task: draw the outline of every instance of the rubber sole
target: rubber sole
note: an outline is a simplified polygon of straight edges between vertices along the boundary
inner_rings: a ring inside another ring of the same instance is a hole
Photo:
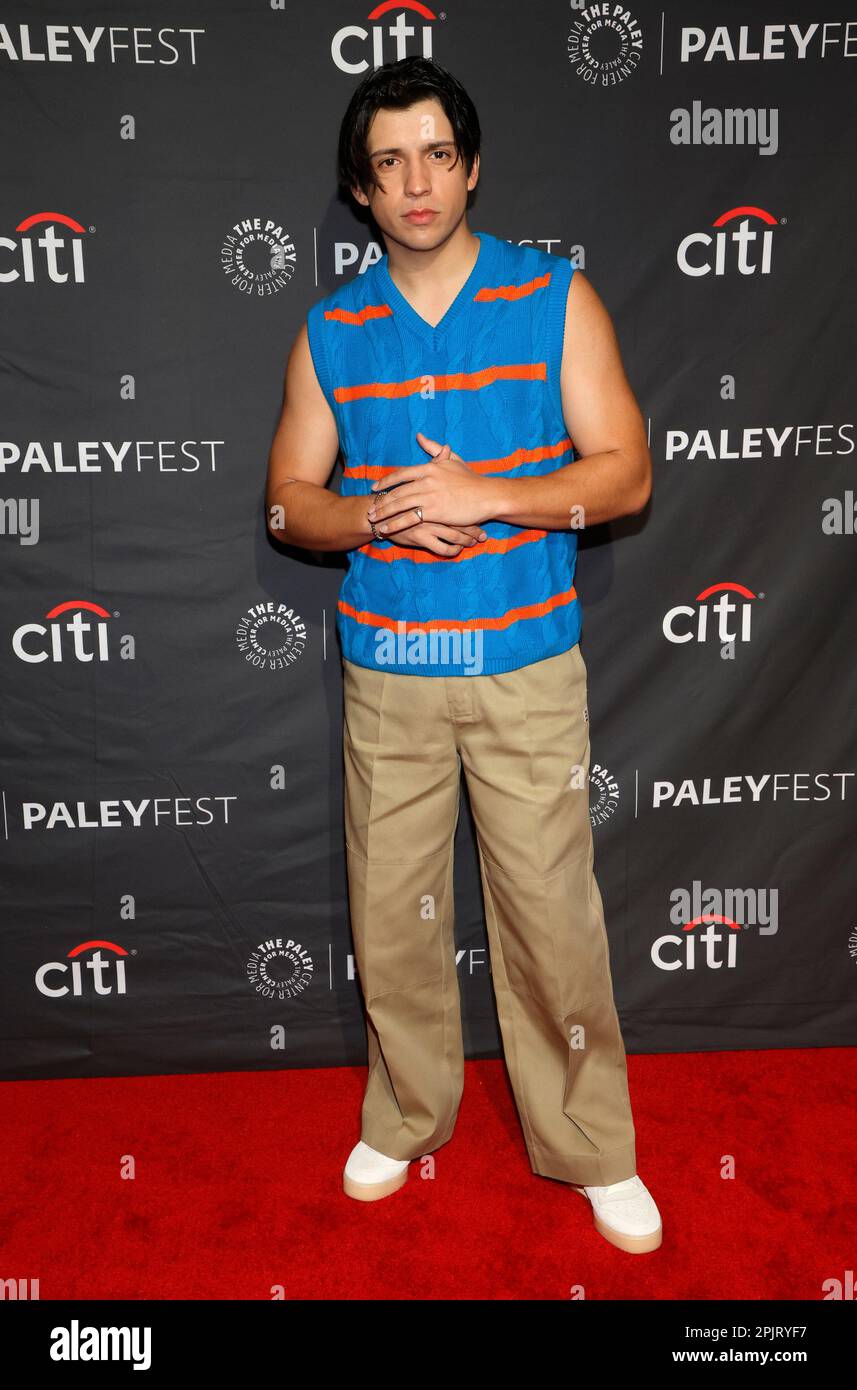
[[[571,1189],[579,1193],[587,1203],[592,1213],[595,1228],[607,1241],[626,1253],[640,1254],[652,1251],[661,1246],[663,1233],[662,1223],[654,1232],[637,1236],[620,1232],[609,1226],[599,1217],[586,1193],[576,1186]]]
[[[390,1195],[402,1187],[407,1182],[409,1169],[407,1168],[396,1176],[381,1182],[368,1184],[357,1182],[346,1174],[343,1174],[343,1189],[346,1195],[356,1200],[363,1201],[375,1201]]]

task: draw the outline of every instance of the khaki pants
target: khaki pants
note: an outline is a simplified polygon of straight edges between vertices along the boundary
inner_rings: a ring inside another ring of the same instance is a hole
[[[463,1090],[464,1063],[458,982],[454,954],[453,852],[463,764],[477,833],[492,977],[505,1056],[533,1172],[580,1185],[610,1185],[636,1173],[635,1140],[623,1042],[614,1002],[602,901],[594,874],[588,784],[590,754],[586,668],[578,645],[562,654],[504,674],[446,677],[407,675],[364,668],[344,660],[345,827],[350,909],[355,958],[366,1006],[369,1074],[362,1110],[361,1138],[393,1159],[415,1159],[443,1145],[452,1135]]]

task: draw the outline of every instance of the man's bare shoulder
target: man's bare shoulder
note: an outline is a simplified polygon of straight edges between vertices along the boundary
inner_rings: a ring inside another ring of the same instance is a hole
[[[651,464],[644,421],[626,373],[618,339],[609,311],[587,276],[577,269],[570,280],[567,302],[561,380],[561,389],[564,420],[579,456],[617,450],[624,453],[641,479],[640,496],[650,483]]]
[[[595,333],[601,334],[614,332],[611,316],[599,293],[583,270],[576,268],[570,280],[566,304],[566,317],[565,321],[566,341],[571,341],[570,334],[578,340],[585,340]]]

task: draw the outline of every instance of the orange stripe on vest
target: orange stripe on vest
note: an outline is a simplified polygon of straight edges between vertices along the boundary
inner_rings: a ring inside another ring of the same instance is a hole
[[[353,325],[362,325],[368,320],[392,316],[392,310],[388,304],[370,305],[356,312],[343,309],[338,307],[332,310],[325,310],[324,315],[325,319]]]
[[[497,618],[473,619],[464,621],[436,619],[419,622],[391,618],[387,616],[356,609],[346,602],[339,600],[338,607],[344,614],[365,625],[386,628],[396,632],[400,630],[400,624],[404,623],[405,631],[448,630],[460,631],[469,630],[501,630],[522,619],[541,616],[558,607],[567,605],[578,597],[573,585],[569,590],[552,596],[544,602],[513,609]]]
[[[518,448],[508,455],[498,458],[469,461],[465,461],[470,469],[479,474],[495,474],[510,470],[524,463],[539,462],[549,458],[555,458],[573,448],[572,440],[567,437],[554,445],[537,446],[533,448]],[[365,465],[344,466],[342,478],[357,479],[381,479],[396,470],[379,465]]]
[[[472,373],[456,373],[432,377],[435,391],[456,390],[477,390],[498,380],[546,380],[546,362],[537,362],[488,367]],[[423,389],[427,374],[400,382],[381,383],[375,382],[354,386],[334,388],[334,397],[340,403],[367,398],[400,398],[415,394]]]
[[[520,285],[509,285],[494,287],[482,287],[474,297],[474,302],[483,301],[495,301],[501,299],[509,301],[518,300],[530,295],[536,291],[548,287],[552,273],[548,272],[542,276]]]

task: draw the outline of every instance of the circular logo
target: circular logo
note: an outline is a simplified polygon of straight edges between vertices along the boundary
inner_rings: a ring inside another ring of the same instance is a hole
[[[589,779],[590,799],[590,820],[593,828],[603,823],[613,815],[618,804],[619,794],[619,784],[607,768],[600,764],[596,763],[591,766]]]
[[[252,217],[240,221],[230,231],[221,248],[221,268],[236,289],[245,294],[266,297],[277,293],[288,284],[296,270],[296,250],[291,238],[275,220]]]
[[[634,72],[641,61],[643,44],[641,27],[624,6],[608,6],[598,4],[583,10],[573,21],[567,40],[568,59],[576,75],[590,85],[604,87],[616,85]]]
[[[307,641],[306,625],[293,609],[284,604],[269,600],[252,606],[237,624],[236,635],[238,647],[248,664],[260,670],[275,671],[294,664],[303,652]]]
[[[314,968],[311,956],[300,944],[290,939],[274,938],[261,943],[251,954],[247,966],[247,975],[257,994],[263,997],[280,1001],[297,996],[305,990],[312,981]]]

